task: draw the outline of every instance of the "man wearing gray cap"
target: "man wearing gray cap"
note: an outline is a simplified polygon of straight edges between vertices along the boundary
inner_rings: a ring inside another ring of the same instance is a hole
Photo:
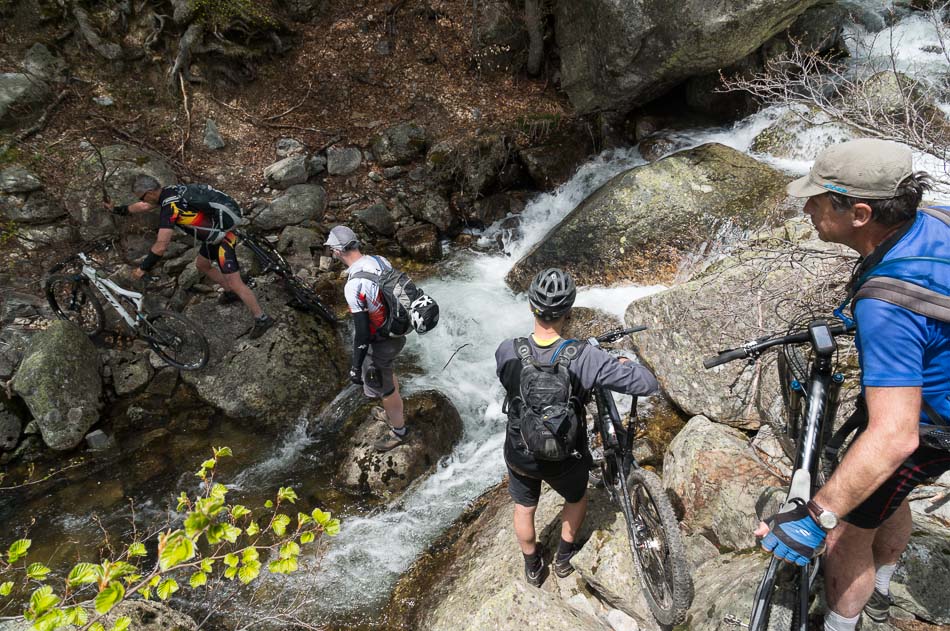
[[[863,612],[876,623],[888,620],[890,578],[911,534],[912,522],[907,496],[922,481],[950,469],[950,433],[943,429],[950,421],[950,214],[950,208],[918,208],[924,193],[931,188],[928,175],[913,170],[911,150],[897,143],[863,138],[831,147],[820,153],[808,175],[788,184],[788,194],[807,199],[804,209],[822,240],[843,244],[859,252],[860,258],[848,286],[848,298],[857,327],[855,342],[859,356],[862,390],[867,412],[865,429],[856,438],[833,475],[808,503],[776,516],[756,530],[764,548],[784,560],[802,565],[828,547],[824,582],[829,609],[823,625],[827,631],[852,631]]]
[[[380,452],[389,451],[405,442],[408,429],[405,425],[403,404],[393,366],[394,361],[407,342],[404,336],[391,337],[382,335],[380,330],[387,319],[386,305],[377,283],[368,277],[378,278],[384,270],[393,268],[388,260],[380,256],[362,255],[357,235],[347,226],[339,225],[331,229],[325,244],[332,256],[348,267],[348,279],[343,290],[355,325],[351,368],[349,374],[352,383],[363,386],[365,396],[382,399],[382,410],[376,409],[377,418],[389,424],[391,431],[373,445]]]

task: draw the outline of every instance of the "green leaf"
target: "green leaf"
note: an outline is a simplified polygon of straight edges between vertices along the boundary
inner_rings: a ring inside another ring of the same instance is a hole
[[[41,563],[32,563],[27,568],[27,577],[34,580],[44,581],[51,570],[46,566]]]
[[[285,574],[289,574],[298,569],[297,561],[296,558],[289,558],[270,562],[268,568],[271,573]]]
[[[242,560],[245,564],[253,562],[259,560],[259,551],[255,548],[252,547],[244,549],[242,553]]]
[[[216,464],[216,460],[212,458],[204,461],[201,464],[202,469],[212,469],[214,468]]]
[[[4,597],[10,595],[14,586],[14,582],[8,581],[0,584],[0,596]]]
[[[130,617],[124,616],[118,618],[113,626],[111,631],[126,631],[130,626],[132,621]]]
[[[176,531],[169,536],[165,542],[165,546],[159,556],[159,565],[161,570],[165,571],[193,558],[195,554],[194,542],[181,531]]]
[[[231,515],[232,519],[236,520],[246,515],[252,514],[251,511],[242,505],[236,505],[231,508]]]
[[[138,568],[135,566],[126,562],[118,561],[110,565],[109,574],[110,579],[113,578],[119,578],[132,575],[138,572]]]
[[[329,521],[324,527],[324,531],[327,535],[331,536],[335,536],[339,534],[340,530],[340,523],[339,519],[334,518]]]
[[[157,596],[162,600],[166,600],[179,590],[178,583],[173,579],[167,578],[158,585],[156,592]]]
[[[140,542],[135,542],[130,545],[128,551],[127,556],[131,558],[136,557],[146,556],[147,554],[146,548],[144,544]]]
[[[235,526],[230,525],[226,525],[223,530],[222,538],[231,543],[236,543],[237,538],[241,535],[243,531],[239,528]]]
[[[39,631],[54,631],[62,627],[65,622],[65,615],[61,610],[53,609],[36,618],[33,622],[32,629]]]
[[[267,508],[272,508],[274,504],[272,500],[266,500],[264,506]]]
[[[216,458],[226,457],[233,456],[232,450],[228,447],[223,447],[219,448],[214,448],[214,454]]]
[[[125,592],[124,588],[120,582],[113,581],[96,595],[94,603],[96,611],[100,614],[104,614],[111,610],[124,596]]]
[[[300,553],[300,548],[298,544],[292,541],[281,546],[279,552],[279,558],[284,559],[292,558],[298,556]]]
[[[88,612],[81,606],[74,606],[65,610],[66,623],[78,626],[82,626],[88,623]]]
[[[331,517],[331,512],[325,512],[319,509],[314,509],[312,512],[312,516],[315,521],[322,526],[325,526]]]
[[[89,631],[105,631],[105,630],[102,624],[98,622],[94,622],[90,627]]]
[[[197,588],[203,586],[207,584],[208,578],[206,573],[200,571],[193,574],[190,578],[189,583],[192,588]]]
[[[149,587],[155,587],[160,581],[162,577],[159,575],[155,575],[150,580],[148,584]]]
[[[281,487],[278,491],[278,499],[282,501],[287,501],[293,503],[299,498],[291,487]]]
[[[178,499],[177,511],[181,511],[190,505],[190,500],[185,492],[181,492],[181,493]]]
[[[301,527],[313,521],[313,519],[308,515],[299,511],[297,515],[298,525]]]
[[[131,574],[124,577],[123,578],[127,586],[129,586],[137,582],[142,578],[142,574]]]
[[[234,579],[238,571],[238,567],[229,567],[224,573],[224,577],[229,580]]]
[[[259,561],[253,561],[242,566],[238,573],[239,580],[244,584],[248,584],[254,580],[260,574],[261,564]]]
[[[237,566],[240,560],[237,554],[231,553],[227,553],[224,558],[224,562],[227,566],[232,568]]]
[[[13,563],[26,556],[27,552],[31,545],[31,540],[27,539],[22,539],[13,542],[9,547],[7,554],[9,563]]]
[[[209,517],[199,512],[190,512],[187,516],[184,522],[185,532],[188,537],[194,537],[208,526],[211,522]]]
[[[308,544],[314,541],[315,537],[314,532],[310,531],[301,534],[300,538],[301,544]]]
[[[59,603],[60,599],[54,594],[51,586],[46,585],[39,588],[32,593],[30,600],[30,610],[36,617],[41,615]]]
[[[220,542],[224,536],[225,532],[226,532],[224,524],[213,524],[205,531],[205,536],[209,544],[214,545]]]
[[[248,536],[252,537],[256,535],[261,531],[256,521],[252,521],[248,526],[245,531]]]
[[[275,534],[282,536],[285,534],[287,525],[289,524],[291,520],[289,516],[282,514],[277,514],[273,520],[271,526]]]
[[[141,595],[142,595],[143,599],[147,601],[151,599],[151,588],[149,587],[144,587],[137,592]]]
[[[211,490],[210,497],[220,501],[223,503],[223,501],[228,491],[227,487],[219,483],[215,483]]]
[[[215,559],[211,558],[206,558],[201,561],[200,567],[201,571],[208,573],[212,572],[212,567]]]
[[[83,584],[97,582],[99,574],[98,572],[99,566],[89,563],[80,563],[72,568],[67,578],[67,584],[71,587]]]

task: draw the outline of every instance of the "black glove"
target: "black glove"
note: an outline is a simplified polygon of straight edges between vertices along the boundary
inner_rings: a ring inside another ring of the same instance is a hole
[[[352,383],[358,385],[363,385],[362,372],[360,368],[351,367],[349,374],[349,378]]]
[[[129,213],[129,209],[128,205],[117,205],[119,206],[114,206],[111,210],[112,213],[119,216],[127,216]]]

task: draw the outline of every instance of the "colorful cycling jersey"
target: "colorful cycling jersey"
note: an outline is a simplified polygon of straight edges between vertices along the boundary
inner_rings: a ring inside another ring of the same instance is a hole
[[[381,260],[385,265],[391,266],[390,262],[383,257],[377,257],[364,255],[350,266],[348,270],[348,280],[344,288],[344,293],[351,313],[368,312],[370,324],[370,332],[373,336],[379,328],[385,322],[386,310],[378,285],[372,281],[364,278],[354,278],[354,275],[360,272],[365,272],[379,276],[383,270],[376,258]]]
[[[224,237],[224,233],[238,223],[242,214],[240,207],[233,198],[205,184],[171,185],[162,189],[159,197],[160,213],[160,228],[171,228],[176,227],[202,241],[219,241]]]
[[[876,299],[866,298],[858,301],[854,308],[858,329],[856,340],[862,374],[862,387],[921,386],[925,401],[945,419],[950,420],[950,324],[912,312],[905,308]],[[892,262],[904,257],[933,257],[946,259],[950,253],[950,228],[934,217],[918,212],[915,222],[907,232],[884,256],[876,269],[887,275],[901,278],[943,294],[950,294],[950,264],[918,259],[899,263]],[[930,423],[926,415],[922,412],[921,422]],[[883,265],[892,260],[890,267]]]

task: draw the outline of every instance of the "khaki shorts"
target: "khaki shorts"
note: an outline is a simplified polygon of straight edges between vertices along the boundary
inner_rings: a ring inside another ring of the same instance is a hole
[[[364,384],[364,392],[367,397],[374,398],[382,398],[391,394],[395,388],[393,362],[406,344],[406,338],[403,336],[383,339],[370,344],[367,355],[362,367],[362,377]],[[378,382],[372,384],[369,376],[371,369],[379,373]]]

